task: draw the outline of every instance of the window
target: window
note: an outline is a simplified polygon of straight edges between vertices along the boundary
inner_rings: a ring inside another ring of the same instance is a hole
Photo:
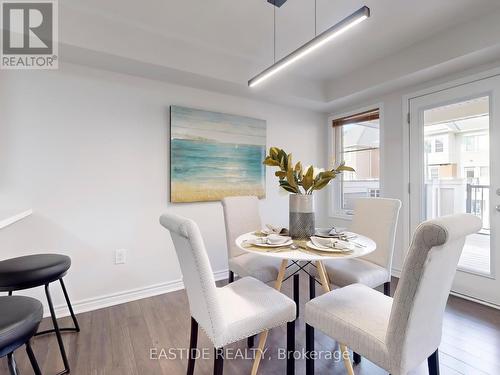
[[[476,152],[478,151],[479,141],[479,137],[477,136],[465,136],[464,139],[465,151],[468,152]]]
[[[473,167],[466,167],[465,170],[465,177],[468,178],[474,178],[475,176],[475,168]]]
[[[425,143],[425,153],[431,153],[432,151],[432,143],[431,145],[430,141],[426,140]]]
[[[437,167],[432,167],[434,168],[430,168],[430,176],[431,180],[434,180],[439,179],[439,168]]]
[[[435,142],[435,151],[436,153],[440,153],[444,151],[444,145],[442,140],[440,139],[436,139]]]
[[[380,173],[380,151],[379,147],[380,141],[379,128],[380,124],[379,115],[380,110],[377,109],[338,119],[333,121],[335,143],[335,160],[345,161],[346,165],[354,168],[355,172],[343,173],[336,182],[334,192],[335,212],[339,214],[352,214],[355,199],[362,197],[380,197],[379,177]]]

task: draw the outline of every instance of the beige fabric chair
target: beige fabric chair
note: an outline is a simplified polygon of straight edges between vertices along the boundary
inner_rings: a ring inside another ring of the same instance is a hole
[[[440,218],[422,223],[416,230],[404,264],[402,275],[393,299],[361,284],[354,284],[323,295],[307,303],[305,311],[307,352],[313,350],[314,342],[314,328],[317,328],[337,341],[347,346],[389,372],[393,375],[402,375],[414,369],[427,358],[431,375],[439,374],[438,349],[441,339],[443,314],[466,236],[478,232],[482,225],[481,220],[475,216],[467,214],[460,214]],[[312,375],[314,371],[313,361],[309,360],[306,366],[308,375]]]
[[[227,197],[222,200],[225,222],[228,255],[229,273],[229,282],[234,281],[234,273],[241,277],[249,276],[254,277],[265,283],[276,280],[279,270],[280,264],[279,260],[254,254],[247,253],[236,246],[235,241],[237,237],[245,233],[258,230],[262,228],[257,197],[253,196],[242,196],[238,197]]]
[[[286,324],[288,334],[294,338],[296,310],[295,303],[288,297],[258,280],[250,277],[246,277],[220,288],[216,287],[214,276],[199,228],[194,221],[182,217],[174,214],[167,213],[160,216],[160,223],[170,232],[179,261],[188,298],[191,315],[191,338],[190,349],[196,348],[197,342],[198,324],[202,328],[215,347],[214,374],[221,375],[223,366],[222,357],[220,349],[224,346],[267,330]],[[194,371],[195,358],[189,357],[188,374],[192,375]],[[294,351],[294,340],[287,340],[287,347],[289,351]],[[293,368],[293,361],[287,361],[287,367]]]
[[[392,263],[396,231],[401,202],[395,199],[377,198],[361,198],[356,200],[353,219],[350,230],[373,239],[377,245],[377,250],[361,258],[330,261],[323,262],[332,283],[340,287],[356,283],[360,283],[372,288],[384,285],[384,293],[390,296],[390,287]]]

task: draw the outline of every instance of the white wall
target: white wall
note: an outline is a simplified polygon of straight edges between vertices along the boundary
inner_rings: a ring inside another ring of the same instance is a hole
[[[409,238],[409,233],[405,233],[403,222],[409,217],[409,209],[406,200],[408,196],[408,180],[405,174],[406,170],[405,164],[409,160],[408,152],[405,148],[405,138],[408,134],[403,130],[406,125],[406,113],[403,113],[403,97],[410,94],[445,83],[473,75],[500,66],[500,61],[495,63],[478,67],[456,74],[445,76],[438,79],[411,86],[386,95],[376,96],[360,102],[352,102],[346,107],[337,109],[330,118],[334,117],[347,112],[376,105],[381,105],[383,112],[383,120],[381,124],[381,193],[384,197],[400,199],[403,203],[399,219],[394,255],[393,268],[396,272],[401,270],[406,252]],[[349,221],[330,217],[329,222],[336,225],[349,226]]]
[[[92,300],[98,306],[100,297],[153,286],[155,291],[163,290],[181,277],[177,260],[169,235],[158,223],[158,216],[167,209],[197,220],[204,236],[214,271],[227,270],[225,235],[221,203],[169,204],[169,106],[173,104],[256,117],[267,120],[267,143],[285,148],[305,164],[326,165],[327,142],[324,132],[325,115],[251,100],[233,97],[64,63],[59,71],[0,71],[0,207],[30,206],[35,215],[0,231],[0,259],[38,252],[56,252],[70,255],[74,263],[66,280],[70,292],[79,309],[90,308]],[[272,170],[267,171],[267,198],[260,203],[264,222],[288,224],[288,196],[279,194]],[[128,259],[125,265],[114,265],[114,249],[128,249]],[[326,217],[324,191],[317,196],[318,220],[320,224]],[[56,304],[61,302],[61,294],[57,292]]]

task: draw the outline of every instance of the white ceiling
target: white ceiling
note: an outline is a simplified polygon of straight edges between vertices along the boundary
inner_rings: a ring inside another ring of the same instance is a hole
[[[273,63],[273,13],[275,8],[264,0],[144,0],[65,0],[61,5],[61,38],[66,43],[92,49],[92,43],[85,45],[79,40],[86,31],[77,26],[78,20],[91,31],[98,19],[109,23],[109,29],[102,38],[105,42],[111,33],[118,39],[122,34],[128,41],[119,41],[125,45],[133,36],[120,30],[126,27],[130,30],[135,30],[137,35],[151,35],[150,42],[144,37],[140,46],[136,48],[132,40],[129,45],[130,50],[138,49],[136,55],[155,57],[143,61],[186,71],[215,79],[224,80],[243,86],[249,78]],[[370,19],[282,73],[282,80],[297,77],[322,85],[340,80],[349,74],[370,66],[375,62],[397,53],[463,23],[481,22],[481,18],[500,10],[500,0],[317,0],[317,24],[319,33],[364,5],[370,7],[372,15]],[[314,0],[288,0],[282,7],[276,10],[277,46],[277,58],[284,56],[314,36]],[[118,55],[111,45],[107,47],[101,49]],[[180,46],[172,51],[173,40]],[[70,17],[70,12],[80,15]],[[163,49],[169,54],[161,55]]]

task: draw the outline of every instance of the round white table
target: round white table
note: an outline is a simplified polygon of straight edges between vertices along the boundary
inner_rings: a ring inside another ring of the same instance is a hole
[[[275,248],[258,247],[249,243],[249,240],[256,238],[255,232],[251,232],[239,236],[235,241],[237,246],[244,251],[261,256],[271,257],[281,260],[281,264],[277,279],[275,283],[275,289],[280,290],[284,280],[294,276],[294,294],[297,305],[297,313],[298,311],[298,276],[300,271],[307,273],[310,279],[310,297],[314,298],[316,278],[306,270],[307,265],[312,265],[316,267],[320,280],[319,282],[326,293],[330,291],[330,282],[323,261],[356,258],[366,255],[376,250],[376,243],[368,237],[357,234],[355,239],[352,242],[356,244],[352,251],[335,253],[318,251],[307,247],[306,241],[294,241],[294,245],[299,246],[298,250],[283,246]],[[260,335],[258,348],[254,362],[251,374],[256,375],[267,338],[268,332],[267,330]],[[354,374],[351,362],[345,345],[339,344],[346,369],[349,375]],[[285,278],[286,270],[292,265],[296,265],[297,269],[290,275]]]

